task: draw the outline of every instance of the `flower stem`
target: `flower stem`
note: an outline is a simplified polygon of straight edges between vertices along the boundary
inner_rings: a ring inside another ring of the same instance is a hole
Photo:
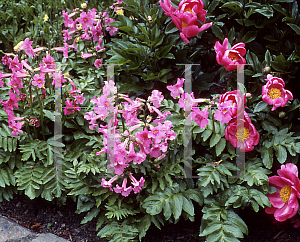
[[[36,86],[35,88],[37,95],[40,109],[41,121],[42,132],[43,136],[43,140],[45,140],[44,124],[43,123],[43,102],[42,104],[41,99],[38,93],[38,90]]]

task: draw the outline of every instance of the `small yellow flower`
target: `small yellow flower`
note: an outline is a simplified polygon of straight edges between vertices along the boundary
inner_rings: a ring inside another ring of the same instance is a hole
[[[79,24],[79,28],[78,26],[77,29],[80,30],[82,29],[81,25],[82,27],[82,24]]]
[[[43,19],[45,23],[46,22],[50,19],[49,18],[47,14],[46,13]]]
[[[115,12],[119,15],[123,15],[124,17],[124,13],[123,9],[120,9]]]
[[[76,42],[80,42],[78,41],[82,38],[81,37],[77,37]]]
[[[64,78],[69,78],[70,76],[69,72],[65,72],[67,73],[64,73],[63,77],[64,75]]]
[[[20,49],[20,45],[25,41],[20,41],[14,48],[15,51],[19,51]]]
[[[84,9],[88,6],[87,5],[86,3],[82,3],[81,6],[82,9]]]

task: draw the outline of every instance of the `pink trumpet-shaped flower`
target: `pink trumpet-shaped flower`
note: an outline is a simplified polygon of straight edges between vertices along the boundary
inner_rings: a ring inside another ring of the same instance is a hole
[[[22,44],[20,46],[21,49],[25,50],[25,52],[26,54],[31,56],[32,58],[35,55],[33,49],[31,45],[32,45],[33,41],[29,41],[29,38],[26,38]]]
[[[179,95],[184,92],[183,89],[184,78],[178,78],[176,84],[172,86],[173,85],[167,86],[167,88],[170,92],[171,90],[171,96],[175,99],[181,96]]]
[[[152,93],[152,95],[148,97],[148,101],[152,102],[155,108],[159,108],[161,105],[161,103],[164,98],[164,97],[161,92],[157,90],[153,90]]]
[[[103,177],[102,179],[101,186],[105,188],[109,188],[112,192],[113,191],[112,188],[112,183],[116,180],[118,179],[118,175],[117,175],[113,177],[108,181],[106,181]]]
[[[36,74],[36,76],[35,74],[33,78],[34,80],[33,82],[32,80],[32,85],[37,86],[39,87],[37,88],[42,88],[45,83],[45,75],[43,74],[39,74],[41,75]]]
[[[20,122],[11,121],[9,125],[9,128],[13,130],[12,133],[12,135],[16,137],[18,136],[17,132],[19,133],[23,133],[23,131],[21,129],[24,123],[24,121]]]
[[[123,196],[127,197],[133,189],[131,186],[127,187],[126,188],[127,182],[127,178],[124,178],[122,183],[122,187],[121,187],[117,184],[115,188],[114,189],[115,192],[117,193],[121,193],[122,195]]]
[[[273,105],[272,109],[270,110],[272,111],[276,110],[279,107],[284,107],[287,103],[289,100],[293,100],[293,96],[291,92],[287,90],[284,89],[285,85],[285,83],[282,78],[274,77],[268,73],[267,78],[267,83],[262,88],[262,100],[269,104],[269,105]]]
[[[267,194],[272,206],[271,208],[266,208],[265,212],[269,214],[274,214],[274,218],[278,221],[282,222],[296,215],[299,207],[299,204],[297,198],[300,198],[300,182],[298,176],[298,170],[297,166],[291,163],[287,163],[286,165],[281,165],[281,168],[277,172],[279,176],[275,176],[269,177],[269,183],[277,189],[277,192],[271,194]]]
[[[216,42],[214,47],[216,54],[216,59],[218,64],[223,65],[225,66],[225,70],[227,71],[231,71],[235,69],[237,69],[237,65],[240,64],[246,64],[246,60],[242,57],[246,54],[245,44],[243,43],[239,43],[235,45],[229,50],[228,47],[228,40],[229,39],[225,38],[222,45],[218,41]]]
[[[141,191],[143,186],[144,186],[145,179],[142,176],[138,182],[135,177],[131,174],[133,173],[129,173],[129,176],[131,180],[131,184],[134,186],[133,190],[135,194],[140,192]]]

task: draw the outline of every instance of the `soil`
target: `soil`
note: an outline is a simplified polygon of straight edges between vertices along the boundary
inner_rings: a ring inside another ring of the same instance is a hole
[[[42,233],[52,233],[73,242],[109,242],[105,239],[102,239],[96,236],[96,219],[86,224],[81,225],[80,222],[83,218],[85,214],[75,214],[76,204],[71,200],[67,200],[66,206],[59,206],[39,198],[31,200],[26,196],[22,195],[14,195],[14,199],[8,201],[4,200],[0,205],[0,214],[5,216],[25,227],[30,229],[35,232]],[[293,228],[293,224],[288,221],[281,223],[273,223],[272,215],[268,215],[262,210],[257,213],[247,208],[238,212],[246,223],[249,231],[249,236],[245,236],[242,242],[300,242],[300,229]],[[143,242],[205,242],[204,238],[198,236],[199,232],[201,212],[196,215],[195,223],[181,220],[176,224],[166,224],[161,231],[154,226],[150,228]]]

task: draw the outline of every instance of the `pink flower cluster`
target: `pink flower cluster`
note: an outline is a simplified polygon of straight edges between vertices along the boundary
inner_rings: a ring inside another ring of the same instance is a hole
[[[164,96],[157,90],[153,90],[147,101],[139,98],[132,100],[128,95],[118,94],[119,100],[124,100],[116,107],[113,106],[117,90],[113,81],[105,81],[102,95],[91,100],[92,103],[96,104],[93,111],[87,112],[84,118],[90,121],[90,129],[98,128],[98,131],[102,133],[104,138],[103,142],[104,146],[96,155],[97,157],[103,153],[108,153],[113,159],[109,165],[109,168],[112,168],[118,177],[127,172],[124,170],[132,164],[140,164],[145,161],[148,155],[159,160],[164,157],[168,147],[168,140],[173,140],[176,136],[175,132],[171,129],[173,125],[170,121],[165,120],[171,112],[162,113],[159,109]],[[123,179],[122,188],[117,185],[114,189],[115,193],[120,193],[124,196],[128,196],[131,190],[138,194],[144,184],[144,177],[137,181],[130,172],[129,175],[133,187],[126,187],[127,182],[127,178]],[[140,121],[137,112],[141,111],[143,107],[148,109],[150,113],[149,117],[144,117],[144,122]],[[117,178],[116,176],[107,182],[104,178],[102,181],[102,186],[111,188],[112,184]],[[103,121],[109,117],[110,112],[112,116],[107,125],[99,127],[96,122],[98,119]],[[119,120],[117,114],[121,114],[123,131],[124,132],[120,133],[118,127]],[[157,115],[156,119],[152,120],[151,114]],[[108,127],[109,124],[114,127],[114,130]],[[113,142],[108,138],[113,136]]]
[[[166,15],[171,17],[172,21],[181,32],[180,35],[182,39],[185,43],[189,43],[188,38],[194,37],[199,33],[209,28],[213,23],[205,23],[207,11],[203,9],[204,6],[202,0],[182,0],[179,5],[178,9],[177,9],[171,5],[170,0],[164,0],[164,4],[161,0],[159,2]]]
[[[277,170],[279,176],[275,176],[269,177],[269,183],[277,189],[277,192],[271,194],[267,194],[268,197],[271,203],[271,208],[266,208],[265,212],[269,214],[274,214],[275,219],[281,222],[293,217],[297,214],[299,208],[299,204],[298,200],[300,197],[300,181],[298,177],[298,167],[290,162],[285,165],[281,165],[281,169]],[[296,222],[295,226],[298,227],[300,223]]]
[[[289,100],[293,100],[293,96],[291,92],[287,90],[284,89],[285,85],[285,83],[282,78],[274,77],[272,75],[268,74],[266,79],[264,79],[268,82],[262,88],[262,100],[269,104],[269,105],[273,105],[271,111],[275,111],[278,107],[284,107],[287,103]]]
[[[5,84],[10,87],[9,98],[6,102],[0,99],[0,103],[3,105],[5,111],[8,115],[9,128],[13,129],[12,135],[17,136],[17,133],[23,133],[21,128],[25,121],[19,122],[15,122],[18,120],[24,120],[30,123],[29,119],[22,117],[14,117],[14,107],[18,109],[18,101],[27,99],[21,99],[22,93],[20,93],[20,89],[24,88],[23,83],[23,79],[26,78],[29,80],[29,87],[34,86],[42,90],[41,98],[45,99],[46,95],[45,80],[47,76],[53,80],[51,85],[55,85],[56,80],[62,82],[60,83],[66,82],[61,72],[57,73],[55,71],[56,66],[54,58],[48,53],[42,58],[42,62],[40,63],[38,68],[31,67],[27,59],[19,60],[18,56],[13,54],[7,54],[2,57],[2,63],[8,67],[11,71],[11,73],[4,73],[0,72],[0,87],[4,86],[3,78],[9,78],[9,82]],[[75,100],[70,101],[69,99],[65,102],[66,106],[64,111],[65,115],[71,114],[80,109],[76,104],[82,104],[85,99],[79,90],[77,90],[73,81],[69,79],[72,89],[69,93]],[[39,48],[33,49],[31,45],[32,41],[27,38],[20,46],[26,53],[32,57],[34,57],[34,53],[44,50],[44,48]],[[28,102],[32,105],[32,100]],[[23,94],[24,98],[26,95]]]
[[[118,29],[108,24],[116,20],[109,17],[109,15],[105,12],[99,12],[98,14],[96,9],[88,10],[81,10],[80,16],[74,20],[73,17],[78,13],[75,8],[72,13],[68,14],[69,12],[63,11],[63,16],[65,20],[64,24],[67,29],[63,30],[64,43],[64,47],[58,47],[52,48],[58,51],[62,51],[65,58],[68,58],[68,52],[71,47],[74,51],[78,51],[76,44],[80,39],[87,41],[91,39],[98,44],[95,49],[88,50],[92,52],[104,50],[104,48],[102,45],[102,40],[106,33],[106,30],[112,37]],[[90,53],[85,53],[82,51],[80,56],[84,59],[91,57],[94,54]],[[96,59],[94,64],[98,69],[102,64],[102,59]],[[70,40],[72,44],[67,42]]]
[[[175,99],[179,98],[179,102],[178,100],[179,107],[184,108],[185,111],[191,111],[191,112],[188,117],[189,121],[193,120],[202,128],[204,128],[208,123],[208,119],[207,121],[208,115],[208,109],[207,107],[201,110],[197,107],[198,103],[206,101],[206,99],[195,99],[194,96],[193,92],[190,93],[192,94],[184,93],[183,89],[184,79],[182,78],[183,79],[178,78],[177,82],[175,85],[167,86],[167,89],[171,91],[171,96]]]
[[[225,139],[229,141],[234,147],[239,148],[243,152],[248,152],[253,150],[255,145],[257,145],[259,141],[259,133],[257,132],[248,115],[244,110],[244,104],[246,100],[245,94],[242,96],[239,90],[235,90],[221,95],[219,99],[218,109],[215,112],[214,116],[216,120],[221,121],[221,123],[229,123],[225,130]]]
[[[134,191],[135,194],[139,193],[144,185],[145,180],[142,176],[139,181],[134,177],[132,173],[129,172],[128,174],[131,181],[132,186],[127,187],[127,178],[125,178],[124,177],[121,188],[118,184],[112,189],[112,183],[117,180],[120,176],[117,175],[112,178],[108,181],[106,181],[103,177],[102,179],[101,186],[107,188],[109,188],[112,192],[113,190],[117,193],[121,193],[122,196],[126,196],[126,197],[132,192],[130,191]]]

